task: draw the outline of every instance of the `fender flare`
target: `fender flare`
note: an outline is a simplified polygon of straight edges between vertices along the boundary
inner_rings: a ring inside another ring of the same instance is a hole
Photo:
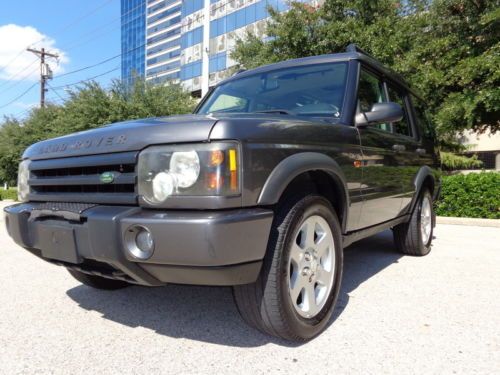
[[[426,179],[430,176],[433,186],[432,185],[433,191],[430,192],[433,194],[435,189],[436,183],[433,171],[429,166],[426,165],[421,167],[415,176],[413,181],[415,188],[415,193],[412,199],[410,207],[410,212],[413,212],[419,196],[420,196],[423,184]]]
[[[258,205],[272,205],[277,203],[285,190],[296,177],[304,173],[311,171],[321,171],[325,172],[337,181],[337,186],[342,193],[343,198],[342,215],[342,228],[344,229],[347,222],[349,199],[345,175],[337,162],[332,158],[324,154],[315,152],[302,152],[290,156],[281,161],[272,171],[268,177],[262,189],[257,202]]]

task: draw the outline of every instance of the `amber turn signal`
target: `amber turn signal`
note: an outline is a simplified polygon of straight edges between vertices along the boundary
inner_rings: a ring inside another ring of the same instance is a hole
[[[218,166],[223,163],[224,159],[224,152],[220,150],[215,150],[210,152],[209,162],[209,166],[213,167]]]
[[[206,187],[211,190],[218,190],[223,187],[224,180],[223,176],[222,176],[217,173],[208,173],[206,176]]]

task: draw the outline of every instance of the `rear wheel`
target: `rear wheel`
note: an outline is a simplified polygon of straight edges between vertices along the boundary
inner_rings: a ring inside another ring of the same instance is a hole
[[[77,280],[83,284],[96,289],[107,290],[115,290],[123,288],[132,285],[124,281],[110,279],[94,275],[87,274],[74,270],[68,269],[68,272]]]
[[[331,316],[340,288],[343,260],[340,226],[336,215],[330,203],[321,196],[310,195],[303,198],[292,200],[277,209],[265,259],[259,278],[255,283],[234,287],[234,296],[239,312],[248,324],[266,333],[286,339],[300,341],[309,339],[320,333],[326,326]]]
[[[426,255],[430,252],[431,248],[433,234],[434,220],[432,197],[429,190],[425,189],[421,193],[418,201],[409,221],[409,222],[400,224],[395,227],[393,233],[396,246],[399,251],[408,255],[421,256]]]

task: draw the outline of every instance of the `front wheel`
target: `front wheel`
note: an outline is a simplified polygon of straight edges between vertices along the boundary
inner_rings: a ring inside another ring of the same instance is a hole
[[[409,221],[395,226],[393,231],[395,244],[398,250],[403,253],[408,255],[421,256],[427,255],[430,251],[433,237],[434,217],[432,197],[428,189],[424,189],[421,193]]]
[[[323,196],[309,195],[300,199],[291,199],[277,209],[263,266],[256,283],[234,287],[234,296],[239,312],[248,324],[266,333],[289,340],[303,341],[318,335],[326,326],[331,316],[339,293],[342,275],[343,259],[340,225],[334,210],[330,203]]]

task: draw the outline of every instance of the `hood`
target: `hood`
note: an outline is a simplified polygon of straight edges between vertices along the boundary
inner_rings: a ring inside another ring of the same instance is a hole
[[[150,145],[172,143],[199,142],[207,141],[211,130],[218,119],[203,115],[185,115],[178,116],[144,119],[117,123],[86,131],[76,133],[36,143],[27,148],[22,157],[34,160],[76,156],[140,150]]]

